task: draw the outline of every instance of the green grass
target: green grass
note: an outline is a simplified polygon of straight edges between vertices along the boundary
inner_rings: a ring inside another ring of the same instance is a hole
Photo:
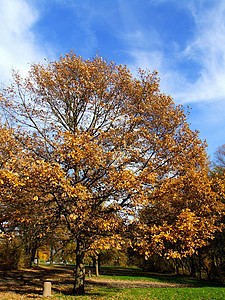
[[[173,300],[171,299],[181,300],[210,299],[218,299],[222,300],[225,299],[225,288],[211,287],[207,287],[203,288],[131,288],[127,289],[111,288],[98,288],[88,289],[86,295],[82,296],[72,296],[56,295],[50,299],[63,299],[70,300],[74,299],[90,300],[97,299],[104,300],[109,299],[128,300],[137,300],[141,299],[146,300],[152,299],[163,300]]]
[[[159,282],[163,283],[168,282],[192,285],[194,287],[168,288],[132,288],[100,287],[94,287],[86,288],[86,295],[82,296],[75,296],[55,295],[50,299],[83,300],[92,300],[96,299],[105,300],[117,299],[118,300],[156,300],[192,300],[199,299],[197,300],[216,299],[225,300],[225,286],[220,284],[220,286],[215,283],[211,282],[195,280],[195,279],[171,275],[163,275],[144,272],[138,268],[102,267],[100,271],[106,275],[101,275],[99,279],[122,280],[150,282]]]
[[[94,277],[86,279],[92,279],[92,284],[85,288],[86,294],[83,296],[69,296],[70,292],[72,289],[73,279],[70,272],[66,273],[63,273],[63,281],[61,282],[53,281],[53,294],[55,290],[55,293],[51,298],[53,300],[60,299],[71,300],[92,300],[96,299],[103,300],[109,300],[113,299],[124,300],[168,300],[172,299],[177,300],[191,300],[200,299],[204,300],[211,299],[216,299],[225,300],[225,285],[201,280],[201,281],[191,278],[166,274],[161,274],[145,272],[137,268],[113,267],[101,267],[101,276],[98,278]],[[178,286],[174,287],[165,286],[167,287],[148,287],[147,283],[152,283],[150,282],[187,284],[190,286],[180,287]],[[8,290],[5,295],[0,295],[0,299],[8,300],[15,299],[24,299],[20,297],[22,294]],[[142,286],[137,284],[137,282],[133,285],[134,281],[142,281]],[[32,298],[36,299],[40,299],[40,297],[35,297],[36,293],[32,294]],[[52,268],[49,266],[45,266],[44,269]],[[68,271],[73,269],[68,265]],[[60,266],[58,269],[58,275],[60,275]],[[46,300],[50,298],[41,298]],[[61,289],[61,294],[58,293]],[[31,287],[32,289],[32,283],[30,283]]]
[[[163,283],[168,282],[172,283],[185,284],[191,285],[197,287],[207,286],[211,287],[216,286],[220,286],[225,287],[225,285],[219,283],[207,281],[205,280],[198,280],[193,278],[168,274],[160,274],[147,272],[137,268],[111,267],[101,267],[101,274],[105,274],[100,276],[100,278],[111,279],[115,280],[144,281],[159,282]]]

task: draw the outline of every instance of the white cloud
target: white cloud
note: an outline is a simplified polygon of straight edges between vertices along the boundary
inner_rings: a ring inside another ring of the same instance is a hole
[[[44,54],[40,47],[37,44],[35,40],[35,36],[32,31],[32,27],[37,21],[39,17],[38,12],[35,8],[31,6],[24,0],[0,0],[0,7],[1,14],[0,23],[0,81],[7,82],[11,74],[11,70],[12,68],[20,70],[24,76],[29,68],[28,63],[36,61],[40,61],[44,56]]]
[[[135,46],[130,35],[128,40],[130,47],[129,54],[134,58],[134,64],[144,68],[157,69],[161,78],[161,85],[162,91],[170,94],[180,103],[187,103],[203,101],[211,101],[225,99],[225,1],[221,0],[215,1],[193,1],[179,1],[179,6],[191,13],[193,19],[195,30],[191,40],[187,41],[187,45],[185,49],[181,50],[176,44],[172,45],[173,49],[173,53],[169,58],[161,46],[165,41],[159,40],[160,36],[158,33],[156,40],[151,38],[152,46],[148,48],[145,44],[143,48]],[[180,61],[198,65],[198,74],[190,75],[191,68],[187,74],[179,66]],[[139,46],[139,40],[149,39],[144,28],[142,34],[134,35],[135,41]],[[152,1],[152,3],[159,4],[164,2],[164,0],[159,2]],[[170,1],[177,3],[176,1]],[[153,42],[157,40],[157,43]]]
[[[196,31],[193,39],[186,48],[183,54],[184,59],[189,59],[198,63],[201,67],[201,72],[199,77],[194,83],[190,83],[188,78],[185,79],[187,88],[184,87],[183,92],[181,89],[177,91],[177,96],[184,99],[185,102],[198,101],[210,101],[216,99],[225,99],[225,24],[225,1],[217,1],[213,7],[205,7],[201,5],[199,7],[193,6],[190,8],[196,25]]]
[[[150,71],[158,70],[158,71],[162,69],[163,59],[163,53],[160,51],[154,50],[156,51],[150,51],[138,49],[134,49],[129,52],[129,53],[135,60],[135,65],[142,68],[143,69],[150,69]],[[130,66],[133,72],[134,68],[133,66],[132,66]]]

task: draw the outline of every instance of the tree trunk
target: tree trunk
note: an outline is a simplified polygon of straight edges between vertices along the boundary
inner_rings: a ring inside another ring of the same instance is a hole
[[[191,256],[190,259],[190,265],[191,271],[190,276],[196,278],[196,268],[195,261],[193,256]]]
[[[176,275],[179,275],[179,264],[177,259],[174,259],[174,267]]]
[[[39,250],[37,250],[37,265],[38,267],[40,263]]]
[[[79,239],[77,240],[76,259],[75,280],[73,292],[73,295],[82,295],[85,293],[84,290],[85,270],[85,260],[84,262],[85,254],[85,246],[83,241]]]
[[[96,255],[95,256],[95,273],[98,278],[99,275],[99,258],[98,254]]]
[[[37,248],[37,245],[35,245],[31,250],[31,255],[30,266],[31,268],[32,264],[34,261]]]
[[[100,268],[100,255],[98,254],[94,254],[96,255],[92,256],[93,266],[93,274],[94,272],[97,277],[99,276]]]
[[[199,278],[197,278],[201,280],[202,278],[202,271],[201,273],[202,266],[202,261],[201,252],[199,252],[198,255],[199,271]]]
[[[54,249],[52,245],[51,244],[50,251],[50,265],[53,265],[54,257]]]
[[[101,254],[98,254],[98,272],[100,275],[101,269]]]

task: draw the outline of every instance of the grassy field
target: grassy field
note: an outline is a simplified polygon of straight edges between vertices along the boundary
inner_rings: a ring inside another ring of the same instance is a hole
[[[122,288],[124,289],[112,288],[109,289],[105,288],[96,288],[92,290],[87,292],[87,295],[81,297],[60,295],[56,295],[51,299],[81,299],[85,300],[96,299],[112,299],[125,300],[129,299],[136,300],[141,299],[147,300],[152,299],[150,300],[157,299],[161,300],[174,299],[187,299],[191,300],[198,299],[216,299],[225,300],[225,291],[218,288],[212,288],[206,287],[208,288]]]
[[[84,300],[99,299],[118,299],[122,300],[129,299],[160,299],[164,300],[175,299],[225,299],[225,286],[220,286],[210,282],[204,281],[199,281],[189,278],[166,275],[155,274],[141,271],[140,269],[132,268],[117,268],[103,267],[101,270],[101,276],[97,278],[95,276],[87,277],[86,286],[86,296],[70,296],[73,285],[73,267],[69,266],[56,266],[52,267],[48,266],[44,266],[31,270],[23,270],[0,273],[0,300],[23,299],[44,299],[42,292],[43,280],[48,279],[52,281],[52,299],[80,299]]]

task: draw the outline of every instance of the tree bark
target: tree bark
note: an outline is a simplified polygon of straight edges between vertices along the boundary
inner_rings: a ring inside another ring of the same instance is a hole
[[[50,265],[53,265],[54,257],[54,249],[52,245],[51,244],[50,251]]]
[[[102,253],[98,254],[98,272],[100,276],[101,268],[101,254]]]
[[[99,259],[100,255],[98,254],[94,254],[96,255],[92,256],[93,266],[93,274],[94,272],[97,277],[99,276],[100,267],[100,263]]]
[[[99,275],[99,255],[97,255],[99,254],[95,255],[95,269],[96,277],[100,276]]]
[[[190,258],[190,265],[191,271],[190,276],[196,278],[196,268],[195,261],[192,255]]]
[[[82,295],[86,292],[84,290],[85,272],[85,260],[84,262],[85,256],[85,246],[84,242],[80,239],[77,240],[76,259],[75,280],[73,292],[73,295]]]
[[[202,265],[202,260],[201,253],[199,250],[198,256],[199,270],[199,278],[197,278],[201,280],[202,278],[202,271],[201,273]]]
[[[37,265],[38,267],[40,263],[39,250],[37,250]]]

